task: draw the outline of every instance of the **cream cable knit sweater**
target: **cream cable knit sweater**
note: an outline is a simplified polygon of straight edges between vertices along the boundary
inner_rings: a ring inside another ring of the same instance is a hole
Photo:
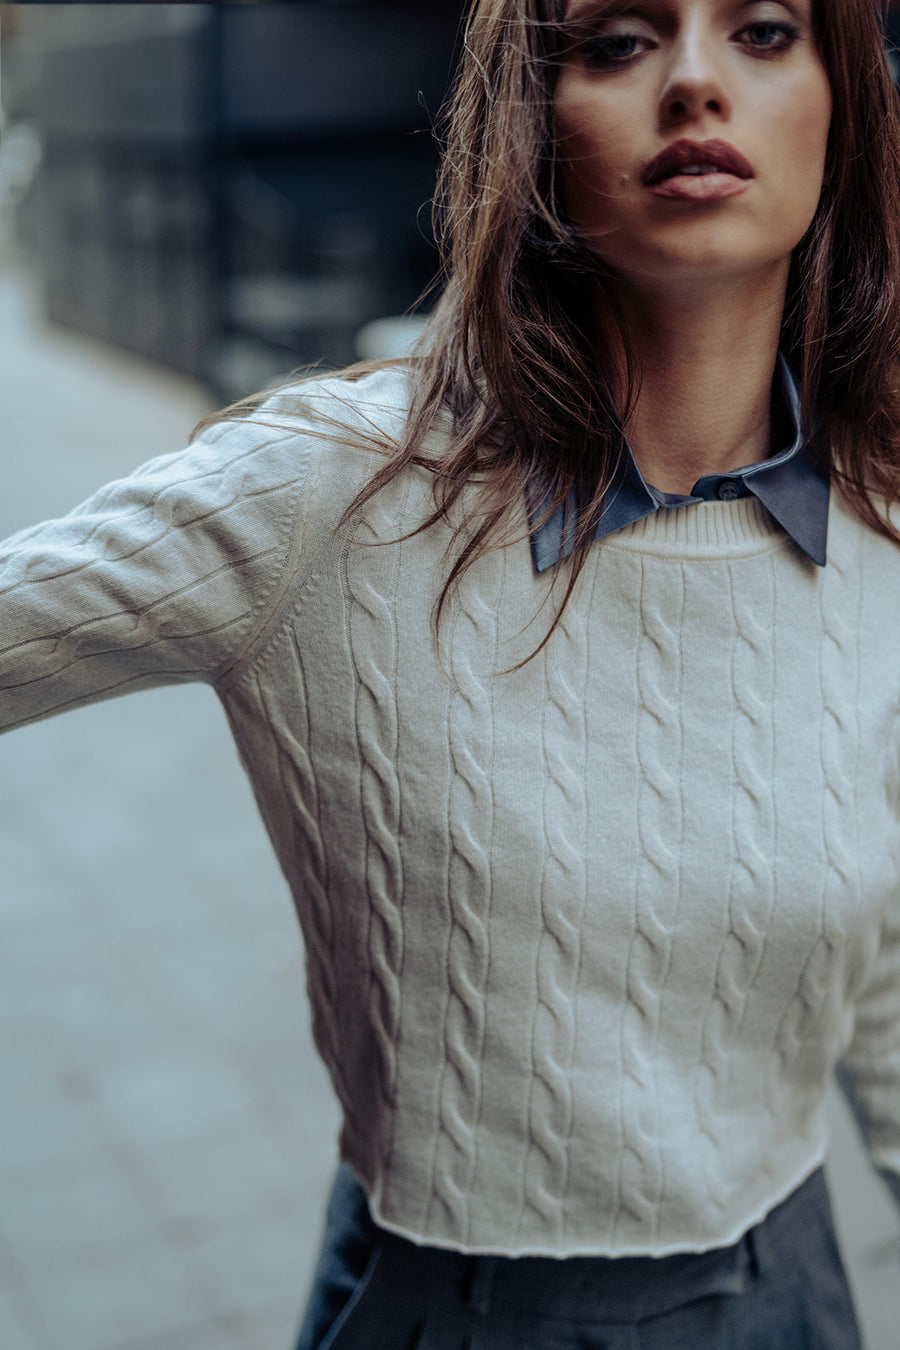
[[[443,664],[428,631],[432,604],[446,570],[444,527],[396,542],[420,517],[428,498],[428,475],[412,470],[375,499],[347,537],[333,534],[340,513],[372,470],[372,453],[337,447],[306,413],[214,427],[185,452],[155,460],[58,521],[21,533],[0,547],[0,727],[7,729],[91,700],[178,680],[208,680],[221,698],[299,912],[306,943],[315,1037],[345,1111],[341,1151],[366,1184],[379,1222],[416,1240],[486,1253],[664,1253],[729,1244],[820,1164],[827,1144],[822,1095],[838,1059],[876,1162],[900,1195],[900,916],[897,802],[900,785],[900,551],[859,523],[835,493],[826,569],[807,563],[754,498],[660,512],[595,547],[554,641],[522,670],[505,674],[542,636],[550,577],[534,575],[526,537],[479,560],[450,608]],[[308,397],[356,424],[397,430],[404,415],[405,377],[387,372],[354,385],[322,381]]]

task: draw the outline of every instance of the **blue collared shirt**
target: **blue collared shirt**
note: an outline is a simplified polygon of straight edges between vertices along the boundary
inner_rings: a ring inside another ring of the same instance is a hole
[[[664,493],[645,483],[628,444],[609,489],[594,536],[595,542],[663,508],[686,507],[706,501],[729,500],[753,494],[809,558],[819,566],[825,566],[830,483],[810,452],[809,440],[802,425],[798,384],[783,355],[779,353],[778,362],[783,399],[793,433],[790,445],[762,461],[721,474],[706,475],[698,479],[688,495]],[[561,505],[544,523],[533,526],[531,533],[532,554],[536,571],[543,572],[574,551],[575,511],[570,509],[564,538],[564,509]],[[544,503],[536,493],[530,502],[529,515],[532,522],[539,520]]]

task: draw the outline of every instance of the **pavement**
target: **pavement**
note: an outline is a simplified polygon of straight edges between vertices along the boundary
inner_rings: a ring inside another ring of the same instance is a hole
[[[217,703],[206,688],[180,687],[119,699],[11,733],[0,741],[0,1350],[292,1350],[336,1154],[337,1113],[310,1039],[298,927]],[[71,507],[95,487],[149,457],[181,447],[209,403],[192,383],[40,323],[20,277],[0,271],[0,450],[3,466],[0,536]],[[900,1348],[900,1249],[897,1212],[869,1167],[842,1104],[834,1100],[830,1176],[842,1238],[869,1350]]]

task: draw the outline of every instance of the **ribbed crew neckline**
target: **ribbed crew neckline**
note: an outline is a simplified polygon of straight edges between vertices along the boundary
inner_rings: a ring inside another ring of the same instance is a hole
[[[752,556],[783,547],[788,541],[788,536],[757,498],[751,496],[737,500],[705,502],[669,508],[663,507],[602,540],[602,548],[682,558],[711,558],[722,559]]]

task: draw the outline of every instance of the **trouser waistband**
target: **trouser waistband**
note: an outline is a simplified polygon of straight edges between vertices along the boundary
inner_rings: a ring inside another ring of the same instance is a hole
[[[483,1314],[494,1304],[507,1304],[545,1317],[568,1316],[577,1308],[579,1321],[629,1322],[636,1318],[658,1315],[706,1296],[743,1292],[756,1275],[786,1261],[809,1225],[820,1219],[831,1225],[830,1203],[821,1167],[733,1246],[700,1253],[686,1252],[661,1257],[631,1256],[622,1257],[576,1256],[563,1259],[537,1256],[519,1257],[474,1256],[416,1245],[388,1233],[386,1237],[384,1257],[400,1264],[408,1276],[412,1267],[418,1267],[424,1279],[452,1288],[470,1309]]]

